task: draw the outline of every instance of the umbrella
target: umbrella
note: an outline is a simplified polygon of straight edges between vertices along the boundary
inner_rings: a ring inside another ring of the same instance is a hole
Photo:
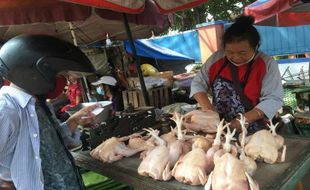
[[[63,1],[71,2],[79,4],[89,5],[95,7],[114,10],[115,11],[127,13],[135,13],[140,12],[145,9],[144,8],[145,4],[150,0],[65,0]],[[164,14],[178,11],[194,7],[206,2],[208,1],[206,0],[154,0],[160,12]]]
[[[306,25],[310,25],[310,0],[259,0],[245,7],[244,11],[245,15],[251,15],[255,17],[255,22],[257,25],[278,26],[287,26]]]
[[[112,40],[115,39],[121,40],[128,39],[123,21],[123,15],[122,13],[105,9],[97,9],[90,6],[76,4],[54,0],[0,0],[0,39],[4,41],[20,34],[48,34],[72,42],[72,31],[74,34],[77,45],[88,44],[100,40],[105,39],[107,33]],[[139,14],[127,14],[128,21],[134,38],[146,38],[152,36],[152,31],[157,34],[165,30],[170,26],[171,20],[171,15],[166,15],[160,14],[154,2],[148,0]]]
[[[128,31],[131,38],[145,38],[150,37],[153,33],[157,34],[165,30],[170,26],[171,20],[171,15],[166,15],[159,13],[158,9],[153,1],[147,1],[141,10],[135,14],[124,14],[120,12],[113,11],[108,9],[97,9],[91,6],[77,4],[55,0],[0,0],[0,39],[2,42],[21,34],[47,34],[72,42],[76,45],[82,45],[105,39],[108,33],[110,38],[121,40],[128,39]],[[145,88],[143,88],[144,80],[141,84],[144,96],[147,97],[145,102],[148,104],[148,96]],[[89,94],[89,90],[86,81],[85,77],[83,77],[87,94]]]
[[[156,12],[158,8],[163,13],[173,12],[193,7],[208,1],[206,0],[172,0],[168,1],[164,0],[63,0],[64,2],[57,0],[42,0],[38,1],[32,0],[0,0],[0,25],[7,25],[0,27],[0,37],[7,39],[21,33],[46,33],[48,26],[51,34],[60,38],[68,40],[73,35],[75,44],[78,44],[77,40],[79,36],[77,31],[88,38],[83,43],[94,41],[94,39],[104,39],[107,32],[111,38],[115,38],[122,39],[123,30],[120,31],[115,29],[115,21],[123,17],[126,32],[133,51],[133,55],[137,59],[136,51],[133,41],[133,37],[145,38],[147,35],[142,36],[143,27],[140,28],[136,25],[148,26],[148,37],[151,35],[150,29],[155,32],[166,27],[167,27],[169,22],[164,22],[169,16],[165,14],[159,14]],[[149,101],[148,94],[146,90],[139,62],[138,60],[137,65],[138,74],[144,98],[146,105],[149,105]],[[157,9],[152,8],[156,3]],[[127,14],[129,13],[137,13],[135,14]],[[159,21],[160,17],[163,20]],[[107,31],[111,28],[113,30]]]

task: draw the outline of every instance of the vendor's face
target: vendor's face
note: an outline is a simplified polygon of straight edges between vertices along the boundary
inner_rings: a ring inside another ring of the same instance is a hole
[[[254,58],[255,54],[255,49],[251,47],[251,46],[249,42],[245,40],[246,41],[234,42],[225,44],[225,52],[227,59],[236,65],[241,65],[245,64],[249,62]]]

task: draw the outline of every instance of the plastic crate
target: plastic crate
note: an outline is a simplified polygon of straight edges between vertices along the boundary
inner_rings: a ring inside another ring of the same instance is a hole
[[[298,132],[300,135],[310,137],[310,124],[296,124],[295,122],[295,126],[298,131]]]
[[[292,92],[296,89],[292,88],[284,88],[284,97],[283,99],[284,105],[289,106],[293,108],[296,108],[297,106],[297,102],[295,93]]]

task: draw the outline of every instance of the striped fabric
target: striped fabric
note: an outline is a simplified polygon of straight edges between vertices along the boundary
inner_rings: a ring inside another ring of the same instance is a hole
[[[0,180],[12,181],[17,189],[18,190],[44,190],[44,185],[41,165],[40,150],[40,138],[38,120],[37,114],[35,108],[35,104],[36,100],[30,95],[18,89],[8,86],[3,86],[0,91]],[[60,126],[62,132],[67,134],[62,134],[64,138],[72,140],[72,133],[71,135],[65,123]],[[73,135],[76,139],[78,136]]]
[[[73,159],[71,161],[68,155],[70,154],[62,142],[60,137],[55,129],[58,124],[51,119],[49,109],[46,105],[40,105],[38,102],[36,105],[36,111],[38,116],[40,137],[40,157],[42,161],[41,165],[44,179],[44,190],[75,190],[84,189],[79,180],[80,178],[79,173],[76,173],[76,168]]]

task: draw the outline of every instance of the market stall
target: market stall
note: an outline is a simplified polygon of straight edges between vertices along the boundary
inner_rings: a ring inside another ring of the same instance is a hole
[[[298,136],[286,136],[285,139],[287,147],[287,155],[286,162],[274,164],[258,163],[258,168],[253,178],[257,181],[261,190],[268,190],[293,189],[298,181],[310,170],[310,139]],[[132,186],[136,188],[147,189],[168,190],[200,190],[204,188],[201,186],[191,186],[178,182],[174,179],[165,182],[163,181],[156,181],[151,178],[140,176],[137,171],[138,166],[141,161],[137,156],[126,158],[123,159],[110,164],[103,163],[90,157],[88,150],[84,152],[74,152],[72,153],[75,159],[77,166],[99,173],[112,178],[118,181]]]
[[[181,73],[186,72],[185,67],[185,66],[189,64],[194,63],[194,58],[185,55],[177,52],[168,48],[158,45],[147,39],[139,39],[134,42],[136,48],[137,54],[140,58],[141,59],[141,63],[149,63],[156,67],[159,71],[163,71],[172,70],[174,74],[178,74]],[[128,41],[125,41],[124,44],[126,52],[132,54],[132,50]]]

